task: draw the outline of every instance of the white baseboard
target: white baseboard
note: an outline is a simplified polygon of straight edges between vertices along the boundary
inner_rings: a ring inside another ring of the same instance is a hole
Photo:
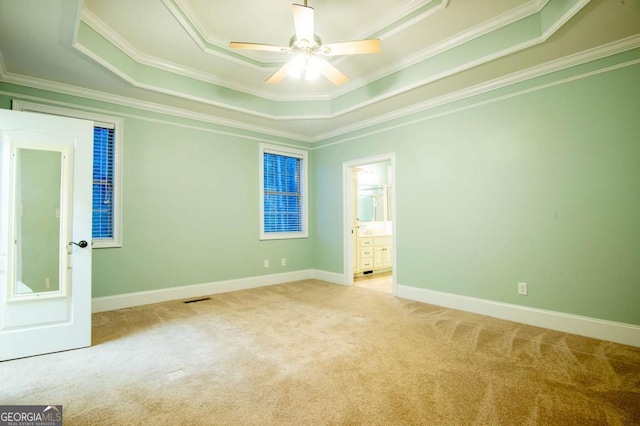
[[[521,323],[584,336],[633,346],[640,347],[640,326],[551,311],[498,302],[437,291],[398,285],[398,297],[459,310],[480,314]]]
[[[92,303],[92,313],[100,312],[174,300],[186,299],[214,294],[261,287],[308,279],[315,278],[315,269],[298,271],[230,280],[161,289],[148,291],[129,293],[119,295],[93,298]]]
[[[335,284],[342,285],[347,285],[345,281],[345,276],[342,274],[336,273],[320,270],[312,270],[312,278],[315,279]]]
[[[397,296],[406,299],[489,316],[516,322],[638,347],[640,347],[640,326],[533,308],[425,289],[397,285]],[[186,299],[214,294],[274,285],[308,279],[316,279],[339,285],[346,285],[344,274],[312,269],[299,271],[230,280],[118,295],[94,298],[92,302],[92,312],[100,312],[174,300]]]

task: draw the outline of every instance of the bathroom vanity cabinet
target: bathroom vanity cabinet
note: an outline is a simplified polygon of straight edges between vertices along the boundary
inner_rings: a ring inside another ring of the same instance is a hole
[[[385,272],[391,269],[392,265],[392,237],[389,235],[375,236],[358,236],[358,248],[357,253],[358,257],[355,270],[353,274],[357,276],[379,272]]]

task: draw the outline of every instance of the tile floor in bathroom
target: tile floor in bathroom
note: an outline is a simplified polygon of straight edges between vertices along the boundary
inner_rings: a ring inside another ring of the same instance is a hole
[[[366,275],[361,277],[354,278],[354,286],[365,288],[388,293],[392,293],[392,272],[385,272],[383,273]]]

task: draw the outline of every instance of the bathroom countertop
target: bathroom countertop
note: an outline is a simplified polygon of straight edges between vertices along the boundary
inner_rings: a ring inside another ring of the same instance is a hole
[[[365,232],[361,232],[359,233],[359,237],[375,237],[386,236],[390,236],[393,234],[389,232],[387,232],[375,231],[370,233],[366,231]]]

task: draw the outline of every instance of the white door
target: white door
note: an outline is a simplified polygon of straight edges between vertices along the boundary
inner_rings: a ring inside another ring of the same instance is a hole
[[[34,113],[0,110],[0,361],[90,346],[91,342],[91,244],[93,123],[89,121]]]

